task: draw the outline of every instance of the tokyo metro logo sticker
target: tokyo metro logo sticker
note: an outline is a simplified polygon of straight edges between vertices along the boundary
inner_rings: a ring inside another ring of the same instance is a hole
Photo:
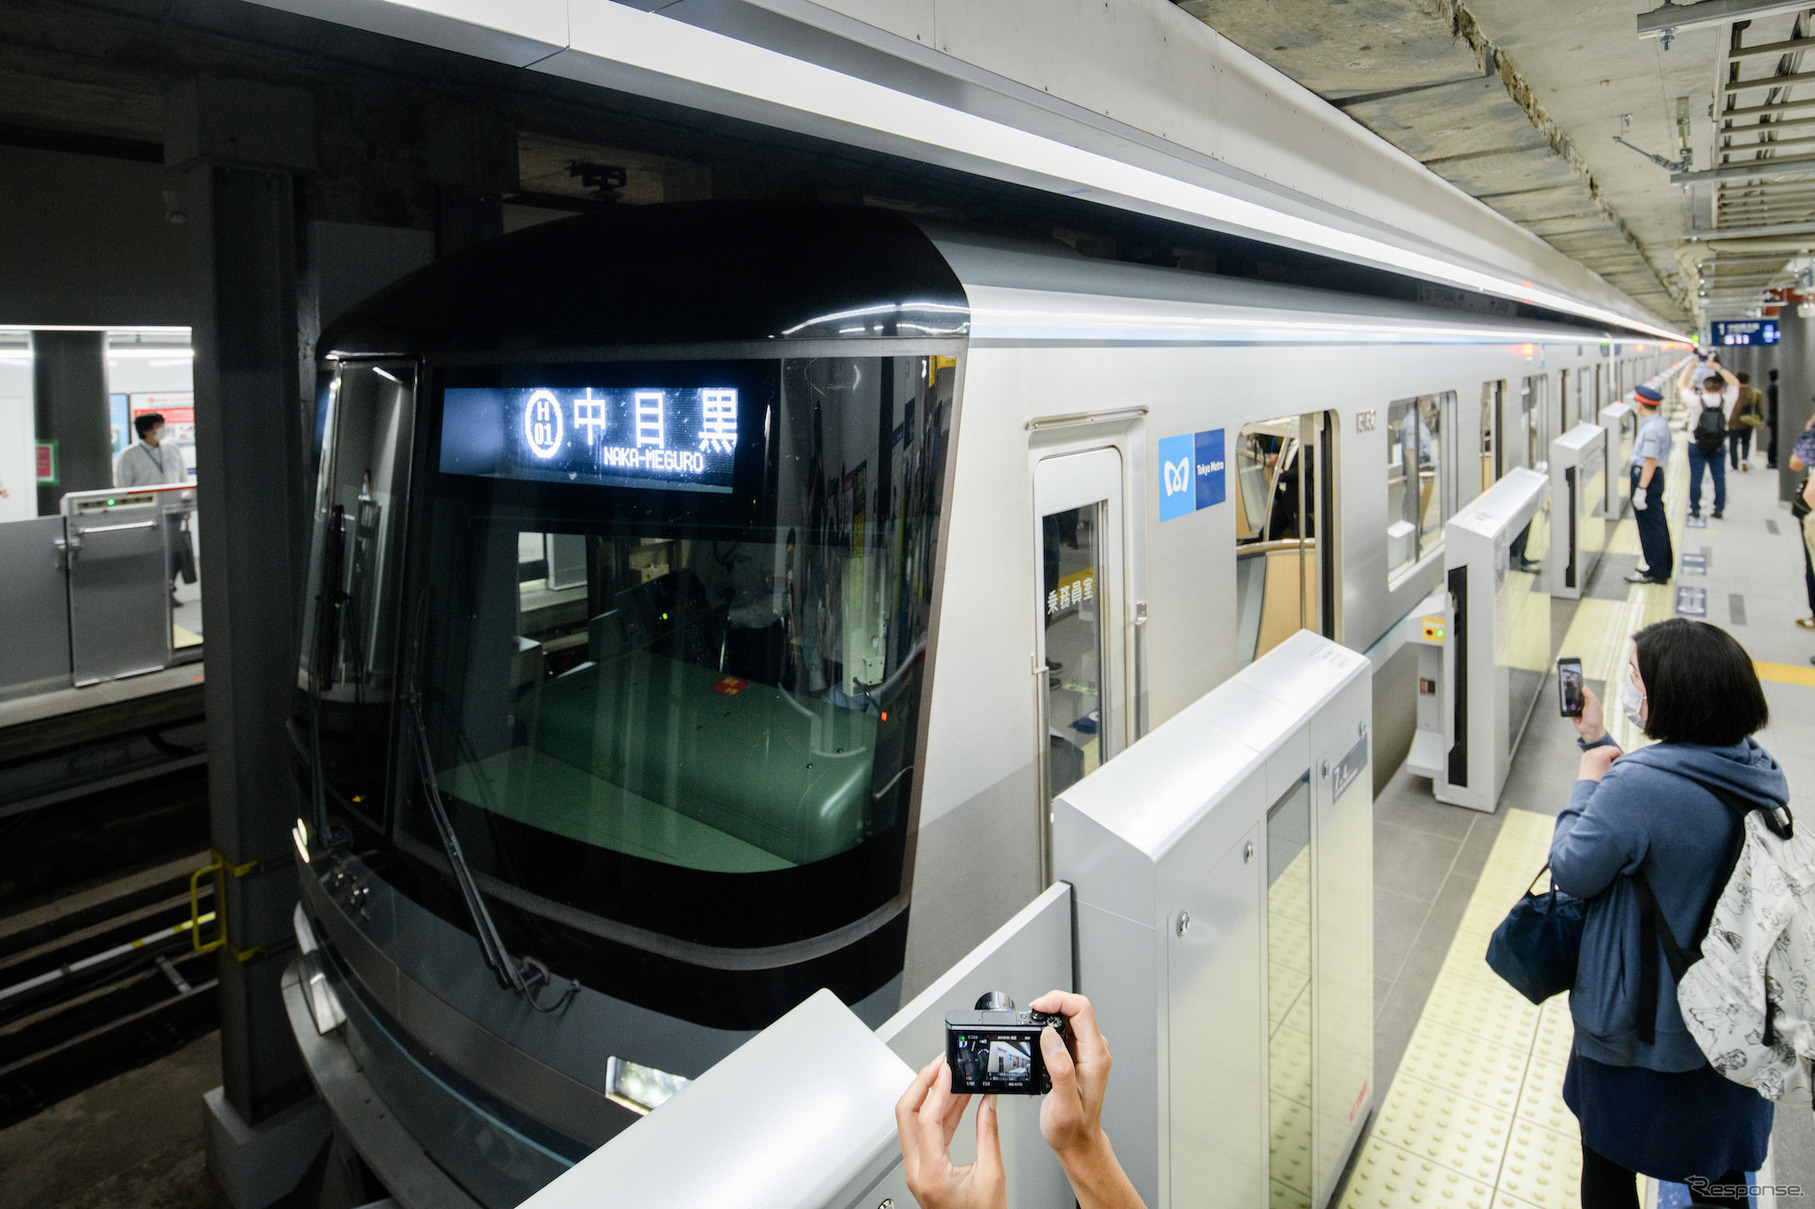
[[[1159,520],[1163,522],[1187,515],[1195,509],[1194,439],[1191,434],[1161,439],[1158,444],[1160,468]]]
[[[1216,429],[1161,439],[1158,443],[1160,464],[1159,483],[1159,520],[1165,522],[1224,502],[1226,488],[1225,429]]]

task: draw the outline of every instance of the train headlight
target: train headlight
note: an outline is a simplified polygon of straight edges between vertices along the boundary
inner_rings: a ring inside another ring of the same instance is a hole
[[[673,1096],[691,1081],[687,1078],[611,1056],[608,1060],[607,1078],[608,1098],[641,1115],[646,1114]]]

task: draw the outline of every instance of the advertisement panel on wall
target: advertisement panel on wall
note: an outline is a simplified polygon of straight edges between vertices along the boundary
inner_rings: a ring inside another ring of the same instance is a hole
[[[192,481],[196,478],[194,418],[194,396],[192,391],[180,392],[134,393],[130,395],[131,420],[135,427],[138,416],[155,413],[163,417],[167,430],[166,442],[177,448],[182,454],[188,478]]]

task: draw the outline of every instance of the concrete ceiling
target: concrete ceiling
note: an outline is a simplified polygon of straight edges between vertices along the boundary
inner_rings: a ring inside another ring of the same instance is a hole
[[[1808,10],[1762,16],[1749,23],[1685,24],[1670,41],[1638,36],[1635,17],[1655,6],[1650,0],[1585,4],[1572,0],[1178,0],[1180,7],[1321,96],[1464,190],[1539,235],[1660,315],[1675,319],[1747,314],[1769,285],[1786,283],[1804,239],[1815,247],[1815,93],[1804,83],[1809,108],[1753,113],[1743,110],[1794,98],[1794,84],[1717,90],[1718,82],[1782,76],[1800,71],[1801,47],[1734,58],[1733,49],[1787,42],[1808,30]],[[1760,134],[1751,123],[1800,119],[1808,124]],[[1694,175],[1721,166],[1745,175],[1725,181]],[[1727,233],[1773,227],[1767,243]],[[1807,156],[1811,164],[1775,169],[1772,161]],[[1782,151],[1750,149],[1768,138],[1783,141]],[[1781,233],[1787,223],[1807,230]]]

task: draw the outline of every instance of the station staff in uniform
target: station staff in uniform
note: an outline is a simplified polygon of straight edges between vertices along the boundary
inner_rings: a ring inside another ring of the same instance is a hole
[[[173,445],[165,443],[167,431],[163,415],[153,412],[138,416],[133,423],[139,440],[119,455],[114,468],[115,487],[122,488],[160,486],[187,483],[188,475],[182,452]],[[181,544],[189,540],[182,529],[182,515],[166,513],[165,517],[166,531],[167,568],[173,605],[177,605],[175,581],[179,565]]]
[[[1663,508],[1665,482],[1664,469],[1672,448],[1672,437],[1668,424],[1658,412],[1663,397],[1660,391],[1650,386],[1640,386],[1634,391],[1640,420],[1633,446],[1630,474],[1632,505],[1646,567],[1627,576],[1627,582],[1664,584],[1672,577],[1674,556]]]

